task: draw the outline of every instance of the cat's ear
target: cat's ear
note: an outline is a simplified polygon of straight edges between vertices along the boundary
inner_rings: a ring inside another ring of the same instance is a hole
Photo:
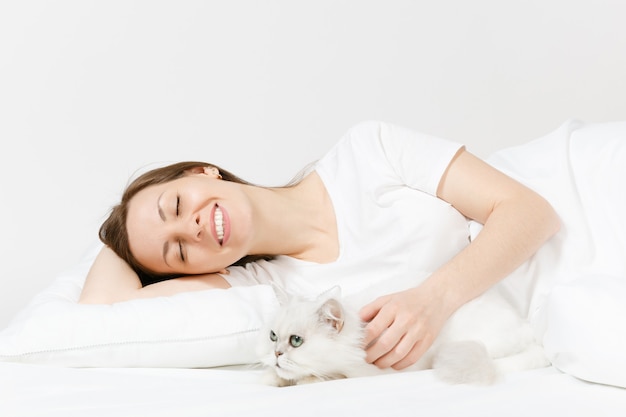
[[[280,305],[283,306],[287,304],[287,303],[290,299],[290,295],[278,284],[272,281],[270,285],[274,292]]]
[[[319,300],[325,300],[331,298],[341,299],[341,287],[338,285],[336,285],[332,287],[319,294],[317,298]]]
[[[334,298],[329,298],[322,304],[318,311],[319,317],[321,322],[326,324],[335,329],[338,333],[342,330],[344,323],[345,318],[343,308],[338,300]]]

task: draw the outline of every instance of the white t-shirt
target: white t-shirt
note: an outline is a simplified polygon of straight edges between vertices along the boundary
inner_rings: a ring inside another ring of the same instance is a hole
[[[230,274],[223,276],[232,286],[276,283],[291,292],[317,294],[337,285],[341,286],[344,295],[360,291],[385,279],[424,276],[440,267],[469,243],[468,220],[449,204],[435,196],[438,185],[451,160],[463,145],[396,126],[379,122],[364,122],[350,129],[343,137],[314,167],[328,191],[336,215],[340,252],[337,261],[325,264],[303,261],[287,256],[279,256],[272,260],[255,262],[242,267],[230,267]]]

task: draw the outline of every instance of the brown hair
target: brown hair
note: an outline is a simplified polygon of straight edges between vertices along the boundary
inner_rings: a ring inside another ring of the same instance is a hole
[[[156,273],[146,268],[137,261],[130,249],[126,223],[130,200],[140,191],[152,185],[165,183],[185,176],[189,170],[199,167],[212,167],[218,169],[223,180],[250,185],[252,184],[217,166],[205,162],[188,161],[176,163],[148,171],[138,177],[129,184],[124,191],[120,203],[112,208],[108,218],[104,221],[99,230],[99,236],[101,241],[108,246],[136,272],[143,286],[180,276],[180,274],[170,274]],[[247,255],[232,265],[241,265],[261,259],[269,260],[272,256],[262,255]]]

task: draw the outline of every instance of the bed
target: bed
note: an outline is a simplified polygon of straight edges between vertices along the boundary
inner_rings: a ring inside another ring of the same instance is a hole
[[[553,198],[569,234],[590,233],[582,239],[552,240],[529,261],[499,285],[509,286],[514,293],[525,293],[515,285],[530,285],[540,308],[530,312],[530,319],[539,334],[552,365],[545,368],[506,374],[492,386],[447,385],[437,380],[431,370],[397,373],[280,388],[263,385],[254,345],[260,328],[279,304],[275,292],[268,284],[203,291],[104,305],[80,305],[77,301],[88,270],[102,244],[95,243],[78,265],[55,278],[53,283],[34,297],[0,334],[0,416],[144,415],[159,416],[327,415],[462,416],[625,416],[626,412],[626,336],[624,329],[626,286],[624,279],[623,233],[615,233],[626,199],[618,193],[617,206],[606,207],[595,197],[592,204],[578,204],[572,198],[622,184],[626,169],[620,162],[626,157],[626,123],[587,125],[572,120],[545,137],[517,149],[498,152],[490,161]],[[540,156],[555,150],[562,160],[548,159],[544,167]],[[515,163],[533,160],[527,176]],[[600,180],[603,168],[614,181]],[[546,275],[552,279],[547,290],[543,285]],[[470,227],[472,234],[480,233],[480,227]],[[534,174],[543,169],[541,177]]]
[[[0,335],[0,416],[137,416],[230,416],[292,414],[303,416],[358,414],[364,416],[452,416],[623,416],[626,411],[626,390],[623,386],[623,363],[615,363],[618,374],[606,375],[606,367],[595,368],[574,350],[562,351],[556,361],[567,373],[555,366],[507,374],[491,386],[448,385],[438,380],[431,370],[340,380],[282,388],[267,386],[261,382],[261,370],[255,363],[254,345],[257,330],[276,302],[272,288],[260,286],[205,291],[147,300],[138,300],[106,306],[79,305],[75,301],[94,252],[75,268],[58,277],[50,287],[38,294]],[[615,357],[602,355],[604,340],[599,340],[595,357],[612,361]],[[578,303],[581,297],[574,295],[565,299]],[[619,308],[608,303],[607,309]]]

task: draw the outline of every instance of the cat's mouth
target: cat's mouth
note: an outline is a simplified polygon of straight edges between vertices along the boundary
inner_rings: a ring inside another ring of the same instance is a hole
[[[274,368],[277,375],[281,378],[287,380],[291,380],[295,379],[295,375],[297,375],[293,372],[281,367],[279,363],[276,363]]]

